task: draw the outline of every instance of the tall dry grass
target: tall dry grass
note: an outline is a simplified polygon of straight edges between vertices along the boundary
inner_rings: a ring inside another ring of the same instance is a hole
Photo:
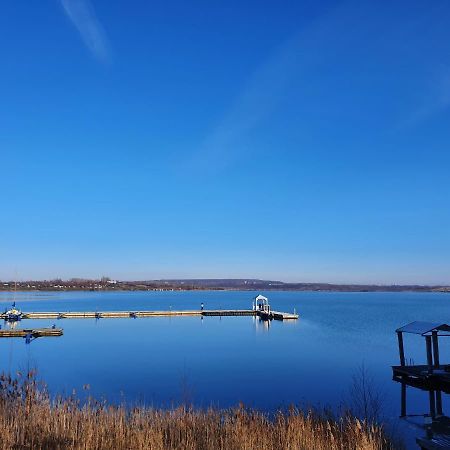
[[[377,450],[394,448],[385,435],[381,427],[367,424],[349,416],[336,420],[311,412],[306,413],[294,408],[288,411],[278,413],[271,418],[263,413],[241,407],[224,410],[214,409],[198,410],[188,407],[181,407],[169,410],[115,406],[92,400],[82,404],[74,397],[51,399],[46,389],[38,384],[31,373],[25,377],[13,378],[4,375],[0,377],[0,449],[143,449],[160,450],[164,449],[259,450],[291,449],[320,450],[340,449]]]

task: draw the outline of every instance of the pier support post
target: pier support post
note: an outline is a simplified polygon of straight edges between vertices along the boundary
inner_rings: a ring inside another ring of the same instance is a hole
[[[430,415],[432,419],[435,419],[436,415],[436,408],[435,395],[435,391],[431,390],[429,392],[430,414]]]
[[[431,374],[433,371],[433,364],[432,345],[431,336],[425,336],[426,342],[427,360],[428,368],[428,372]]]
[[[433,353],[434,363],[434,367],[437,368],[438,368],[440,364],[439,357],[438,337],[437,331],[433,331],[432,334]]]
[[[436,391],[436,412],[438,416],[442,416],[443,415],[442,400],[442,392],[440,391]]]
[[[406,412],[406,385],[405,383],[401,383],[401,413],[400,417],[406,417],[407,413]]]
[[[399,349],[400,363],[401,366],[405,366],[405,357],[404,352],[403,337],[403,333],[398,331],[397,333],[398,343]]]

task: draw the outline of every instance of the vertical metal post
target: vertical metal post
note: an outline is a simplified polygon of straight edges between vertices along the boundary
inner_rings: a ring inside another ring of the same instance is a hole
[[[428,372],[431,373],[433,372],[433,364],[432,347],[431,336],[427,335],[426,337],[425,335],[426,342],[427,360],[428,368]]]
[[[442,392],[440,391],[436,391],[436,409],[437,415],[441,416],[443,415],[442,400]]]
[[[403,333],[398,331],[397,333],[398,343],[399,349],[400,363],[401,366],[405,366],[405,357],[404,352],[403,337]]]
[[[435,395],[435,391],[431,390],[429,392],[430,414],[430,415],[432,419],[435,419],[436,415],[436,410]]]
[[[401,413],[400,417],[406,417],[407,413],[406,412],[406,385],[405,383],[401,383]]]
[[[432,334],[433,353],[434,363],[434,367],[438,368],[440,364],[439,359],[439,354],[438,339],[438,335],[437,331],[433,331]]]

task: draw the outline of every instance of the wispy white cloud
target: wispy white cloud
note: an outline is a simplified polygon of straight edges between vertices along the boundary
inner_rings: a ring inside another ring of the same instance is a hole
[[[424,94],[418,103],[417,107],[411,111],[405,119],[399,123],[399,128],[410,127],[417,125],[421,122],[425,121],[439,113],[447,110],[450,106],[450,68],[445,68],[436,77],[431,77],[431,82],[427,83],[433,86],[424,89]]]
[[[253,129],[261,125],[268,118],[284,99],[287,89],[291,83],[298,84],[302,74],[321,63],[326,58],[325,53],[329,53],[327,41],[323,37],[326,32],[340,34],[346,28],[347,6],[332,9],[330,13],[324,15],[305,28],[296,33],[284,42],[257,68],[244,87],[238,94],[232,103],[230,108],[223,116],[215,128],[209,131],[200,145],[189,157],[188,165],[202,171],[206,168],[210,171],[219,170],[228,165],[242,154],[252,151],[245,143],[247,134]]]
[[[241,139],[252,129],[264,120],[277,105],[287,83],[294,73],[298,62],[298,37],[288,41],[271,57],[261,66],[257,69],[244,88],[234,101],[231,107],[214,129],[206,136],[202,146],[195,155],[195,166],[201,161],[206,165],[211,166],[211,161],[215,166],[225,165],[243,149]]]
[[[443,21],[437,19],[438,11],[432,10],[425,15],[412,14],[403,18],[403,8],[396,8],[391,15],[390,7],[382,4],[349,0],[331,9],[304,26],[257,67],[213,128],[206,131],[205,136],[187,157],[189,167],[202,171],[221,170],[253,152],[258,155],[257,141],[253,139],[253,131],[270,125],[270,116],[283,112],[282,108],[287,98],[295,98],[298,104],[297,110],[303,121],[298,124],[308,133],[308,109],[316,112],[322,109],[324,117],[339,118],[349,134],[360,116],[367,124],[373,111],[378,111],[377,127],[367,126],[367,136],[378,136],[378,130],[382,128],[387,132],[415,125],[450,108],[450,66],[438,67],[440,59],[450,46],[440,37],[445,34]],[[429,52],[436,42],[439,48]],[[429,30],[424,38],[421,30]],[[433,30],[433,24],[438,24],[437,30]],[[406,73],[409,66],[412,73]]]
[[[79,32],[85,44],[95,57],[100,61],[105,63],[110,61],[111,55],[108,41],[105,33],[99,21],[97,20],[94,9],[89,0],[61,0],[62,7],[67,15]]]

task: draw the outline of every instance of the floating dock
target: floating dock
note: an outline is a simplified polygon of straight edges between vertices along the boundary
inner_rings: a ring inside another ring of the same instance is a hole
[[[298,314],[294,314],[290,313],[273,311],[245,310],[190,310],[182,311],[170,310],[168,311],[113,311],[91,312],[23,312],[21,316],[21,320],[30,319],[86,319],[91,318],[95,319],[106,318],[137,318],[160,317],[185,316],[258,316],[265,320],[296,320],[299,318]],[[0,314],[0,319],[7,319],[6,314]]]
[[[0,329],[0,338],[20,337],[25,338],[29,337],[36,338],[40,337],[61,336],[63,335],[63,330],[60,328],[41,328],[37,329]]]
[[[137,310],[131,311],[97,311],[85,312],[81,311],[69,312],[23,312],[15,309],[15,301],[12,309],[0,314],[0,319],[7,321],[15,321],[25,319],[81,319],[92,318],[96,319],[105,318],[135,318],[158,317],[187,316],[218,316],[222,317],[229,316],[252,316],[259,317],[263,320],[296,320],[300,317],[295,313],[280,312],[271,310],[267,297],[259,295],[255,297],[252,309],[238,310],[230,309],[206,310],[201,302],[201,310],[185,310],[153,311],[141,311]]]
[[[256,315],[266,320],[272,320],[272,319],[284,321],[285,320],[296,320],[299,318],[298,314],[284,312],[274,311],[266,312],[260,311],[256,311]]]

